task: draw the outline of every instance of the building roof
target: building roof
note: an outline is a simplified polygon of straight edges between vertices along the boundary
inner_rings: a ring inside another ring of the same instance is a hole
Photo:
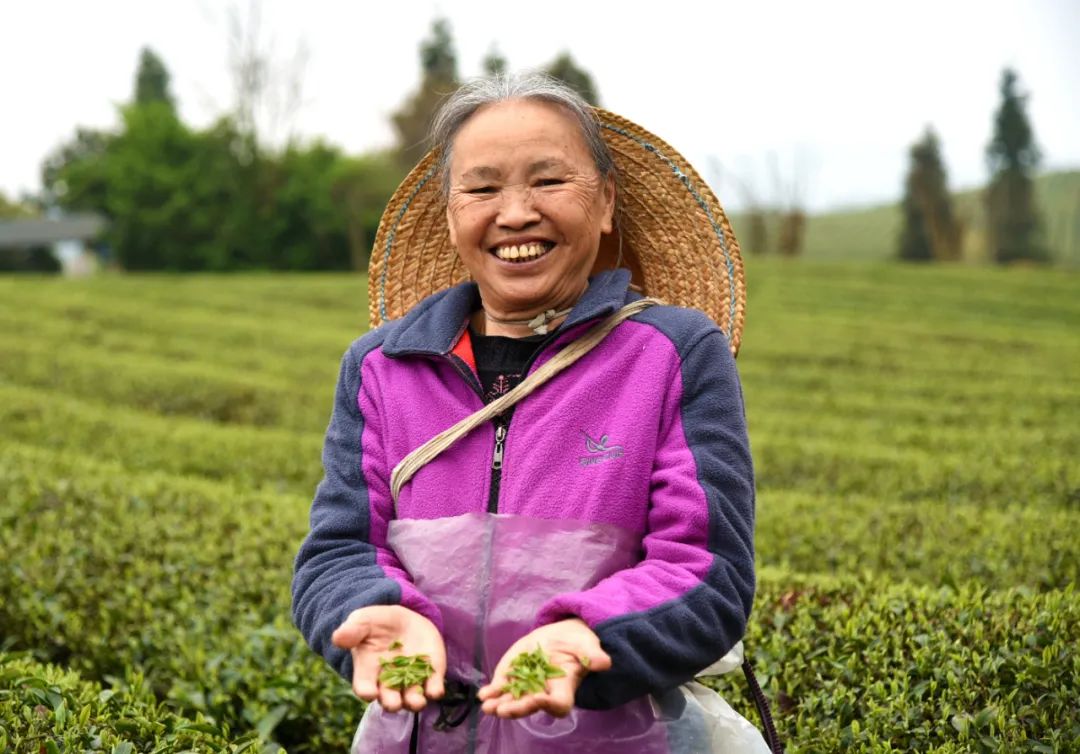
[[[44,245],[62,241],[87,241],[99,235],[105,226],[105,219],[98,215],[89,213],[78,213],[55,219],[34,218],[26,219],[0,220],[0,248],[15,248]]]

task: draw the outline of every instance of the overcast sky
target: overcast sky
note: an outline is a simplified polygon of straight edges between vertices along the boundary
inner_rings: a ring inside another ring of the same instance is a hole
[[[565,48],[595,77],[603,105],[638,122],[681,150],[716,187],[724,204],[736,208],[742,197],[733,182],[717,179],[716,164],[738,175],[765,201],[795,190],[811,209],[895,199],[900,194],[908,148],[929,122],[939,132],[953,188],[982,183],[986,176],[984,155],[1003,66],[1014,65],[1030,95],[1029,112],[1047,169],[1080,166],[1080,2],[1073,0],[1018,2],[761,2],[600,2],[549,0],[545,3],[394,1],[262,0],[262,30],[284,61],[302,44],[307,50],[302,105],[293,127],[303,137],[320,136],[353,152],[389,145],[394,137],[386,119],[419,80],[418,44],[438,14],[450,20],[462,75],[478,75],[485,52],[495,43],[514,69],[541,66]],[[166,60],[184,119],[202,126],[229,108],[227,1],[221,0],[0,0],[0,55],[5,107],[0,119],[0,190],[10,195],[39,189],[39,167],[46,154],[73,133],[76,125],[110,127],[116,123],[116,105],[129,99],[139,49],[148,44]],[[774,180],[771,159],[779,166],[781,191]]]

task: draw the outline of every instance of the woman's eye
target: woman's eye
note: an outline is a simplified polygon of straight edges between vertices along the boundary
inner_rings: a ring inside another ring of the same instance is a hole
[[[552,186],[561,185],[565,183],[564,179],[556,178],[546,178],[544,179],[540,179],[537,183],[538,186]]]
[[[472,194],[489,194],[494,192],[495,188],[492,186],[482,186],[480,187],[472,188],[467,190],[467,193]]]

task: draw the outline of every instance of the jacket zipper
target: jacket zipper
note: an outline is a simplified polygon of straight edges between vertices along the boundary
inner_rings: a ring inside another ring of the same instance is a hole
[[[495,443],[490,470],[491,475],[487,508],[489,513],[497,513],[506,435],[508,430],[509,417],[498,416],[492,420],[495,427]],[[466,382],[483,401],[482,389],[471,370],[454,355],[446,354],[447,358]],[[512,407],[508,413],[512,413]]]
[[[496,426],[495,437],[495,449],[493,457],[492,470],[496,472],[500,472],[502,467],[505,439],[507,431],[507,424],[499,422]]]
[[[508,422],[501,417],[497,417],[494,421],[495,425],[495,444],[491,467],[491,482],[489,488],[489,496],[487,509],[489,513],[498,513],[498,500],[500,491],[505,442],[508,429]]]

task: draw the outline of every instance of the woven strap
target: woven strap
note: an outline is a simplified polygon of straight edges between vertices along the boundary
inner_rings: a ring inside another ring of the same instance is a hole
[[[476,427],[498,416],[585,355],[597,345],[621,322],[651,306],[662,303],[657,299],[645,297],[631,302],[591,329],[582,337],[573,341],[513,389],[478,411],[445,430],[411,452],[395,466],[391,476],[391,491],[395,507],[402,488],[420,469]]]
[[[785,749],[776,729],[767,700],[755,675],[749,659],[743,659],[742,668],[750,689],[756,707],[761,719],[767,746],[772,754],[785,754]]]

